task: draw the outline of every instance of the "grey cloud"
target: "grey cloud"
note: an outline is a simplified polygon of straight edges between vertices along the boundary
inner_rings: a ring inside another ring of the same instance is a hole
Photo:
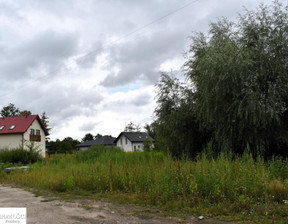
[[[115,67],[119,70],[117,72],[111,70],[107,77],[99,84],[110,88],[124,86],[130,83],[137,83],[152,84],[159,79],[159,66],[165,61],[174,57],[183,58],[183,52],[187,51],[190,43],[189,37],[193,31],[207,31],[210,21],[217,21],[217,17],[226,16],[230,17],[234,14],[236,18],[236,9],[242,8],[240,6],[243,2],[235,4],[230,1],[225,1],[224,5],[214,1],[208,1],[207,7],[201,7],[201,2],[198,2],[178,12],[163,20],[161,20],[152,26],[138,32],[132,38],[128,38],[125,44],[110,47],[110,53],[108,69]],[[171,8],[176,3],[172,1],[167,1],[164,5],[168,5],[167,9]],[[150,2],[143,5],[152,7],[153,3]],[[159,12],[163,13],[165,10],[156,9],[155,12],[159,13]],[[150,17],[153,13],[149,12]],[[163,2],[158,3],[163,5]]]
[[[0,67],[2,74],[8,79],[21,79],[26,78],[31,75],[31,71],[38,69],[44,69],[43,73],[44,72],[49,72],[52,76],[56,74],[51,72],[63,67],[64,62],[70,57],[74,55],[77,51],[77,36],[70,33],[63,34],[50,31],[48,31],[33,38],[29,41],[24,43],[9,50],[6,50],[6,60],[0,61]]]
[[[90,132],[101,122],[89,122],[82,124],[79,128],[80,131]]]
[[[90,68],[94,66],[97,61],[97,56],[101,54],[103,50],[103,46],[102,42],[98,41],[97,41],[89,48],[93,50],[82,56],[78,59],[77,58],[76,62],[79,67],[86,68]]]
[[[127,43],[118,47],[117,46],[112,49],[110,55],[111,55],[109,67],[117,66],[121,70],[116,74],[112,72],[100,83],[106,87],[114,87],[136,82],[139,82],[147,84],[154,84],[158,80],[159,76],[160,64],[164,62],[168,59],[178,55],[178,56],[182,57],[181,53],[183,50],[187,40],[187,37],[183,38],[183,33],[188,31],[174,29],[174,31],[165,33],[161,32],[155,32],[152,37],[143,37],[139,40],[131,43]]]
[[[130,103],[133,105],[138,107],[139,106],[144,106],[150,103],[152,99],[151,95],[147,93],[142,93],[140,94],[136,97],[131,100]]]
[[[65,87],[59,83],[51,83],[45,88],[38,88],[32,89],[32,87],[29,91],[22,89],[24,90],[18,94],[23,97],[16,99],[13,103],[22,110],[27,109],[32,111],[33,113],[40,114],[45,111],[50,118],[51,122],[51,127],[58,127],[67,125],[73,117],[82,116],[93,116],[96,110],[97,104],[98,106],[103,99],[103,96],[96,90],[83,90],[74,86]],[[77,126],[80,124],[73,124]]]
[[[151,102],[153,98],[150,93],[146,92],[142,92],[132,96],[128,94],[126,96],[119,100],[119,99],[108,102],[105,103],[103,107],[104,111],[105,110],[115,111],[119,113],[122,112],[126,112],[130,110],[136,111],[143,107],[147,105]]]
[[[17,6],[13,6],[13,2],[11,5],[9,1],[6,2],[1,2],[0,5],[0,14],[2,17],[6,17],[6,19],[11,20],[20,20],[24,18],[17,12],[18,8]]]
[[[22,53],[25,53],[29,55],[32,55],[39,60],[46,60],[50,61],[57,60],[69,57],[70,56],[74,53],[77,48],[77,35],[76,35],[72,33],[60,33],[52,31],[47,31],[43,33],[42,33],[34,38],[21,49]]]

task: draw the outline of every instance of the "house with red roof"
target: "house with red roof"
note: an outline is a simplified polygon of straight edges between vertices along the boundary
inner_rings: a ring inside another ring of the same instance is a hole
[[[0,117],[0,149],[12,149],[17,148],[28,149],[28,147],[32,142],[35,148],[39,151],[42,156],[45,157],[45,147],[46,149],[45,141],[45,137],[49,135],[49,134],[38,115],[29,115],[25,116],[5,117]]]

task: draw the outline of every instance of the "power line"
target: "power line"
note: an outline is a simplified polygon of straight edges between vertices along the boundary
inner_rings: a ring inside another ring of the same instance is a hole
[[[187,7],[199,1],[200,0],[195,0],[193,1],[192,1],[183,6],[172,11],[144,25],[139,27],[132,31],[122,36],[115,40],[109,42],[104,45],[108,45],[113,44],[117,42],[142,30],[170,16]],[[89,55],[97,52],[103,49],[104,48],[103,46],[95,50],[90,52],[83,56],[81,57],[85,57]]]
[[[89,52],[84,55],[79,57],[66,65],[67,66],[71,65],[82,59],[87,57],[104,49],[105,47],[116,43],[123,39],[124,39],[140,31],[145,29],[150,26],[174,14],[182,10],[199,1],[200,0],[193,0],[182,6],[176,9],[171,11],[164,15],[144,25],[139,27],[132,31],[120,37],[115,40],[108,42],[102,46],[94,50]],[[37,78],[32,80],[32,82],[36,83],[35,82],[47,77],[52,74],[62,70],[63,69],[65,69],[62,66],[61,68],[55,69],[54,70],[49,72],[49,73]],[[10,93],[0,95],[0,98],[13,94],[12,92],[8,92]],[[18,90],[27,87],[27,85],[22,85],[22,87],[19,87]]]

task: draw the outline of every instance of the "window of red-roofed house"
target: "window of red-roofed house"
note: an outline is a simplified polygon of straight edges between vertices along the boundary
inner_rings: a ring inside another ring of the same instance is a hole
[[[13,130],[16,126],[17,125],[12,125],[10,128],[10,130]]]

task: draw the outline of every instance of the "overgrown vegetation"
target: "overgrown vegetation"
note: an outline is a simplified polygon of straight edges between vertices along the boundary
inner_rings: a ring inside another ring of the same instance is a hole
[[[76,195],[81,194],[99,195],[121,201],[150,206],[155,206],[172,211],[179,211],[208,216],[217,216],[228,219],[261,220],[279,220],[288,221],[288,206],[283,200],[288,200],[288,174],[287,159],[275,158],[267,163],[259,156],[255,161],[248,152],[240,157],[233,158],[228,154],[221,153],[216,159],[206,154],[198,155],[196,162],[184,157],[180,160],[174,160],[170,155],[165,155],[161,152],[142,152],[126,153],[114,147],[99,146],[76,154],[56,155],[44,161],[34,164],[31,170],[24,172],[18,171],[7,175],[1,174],[1,182],[14,183],[29,187],[57,192],[71,192]]]
[[[31,145],[28,149],[24,149],[20,148],[16,149],[0,149],[0,163],[20,164],[24,165],[32,163],[34,163],[43,159],[39,152],[37,150],[34,146]]]
[[[185,71],[185,84],[167,74],[163,74],[157,85],[157,107],[155,111],[155,121],[152,125],[156,134],[155,138],[162,142],[165,150],[167,150],[175,156],[180,156],[184,151],[193,158],[209,141],[213,142],[213,150],[217,151],[226,150],[242,155],[248,143],[254,155],[260,151],[265,158],[270,158],[274,155],[288,156],[288,77],[287,73],[288,67],[288,7],[283,6],[280,1],[276,1],[270,6],[261,5],[256,11],[247,11],[243,14],[238,16],[238,21],[234,23],[223,19],[210,24],[210,28],[207,34],[201,33],[194,34],[191,38],[192,43],[186,56]]]

